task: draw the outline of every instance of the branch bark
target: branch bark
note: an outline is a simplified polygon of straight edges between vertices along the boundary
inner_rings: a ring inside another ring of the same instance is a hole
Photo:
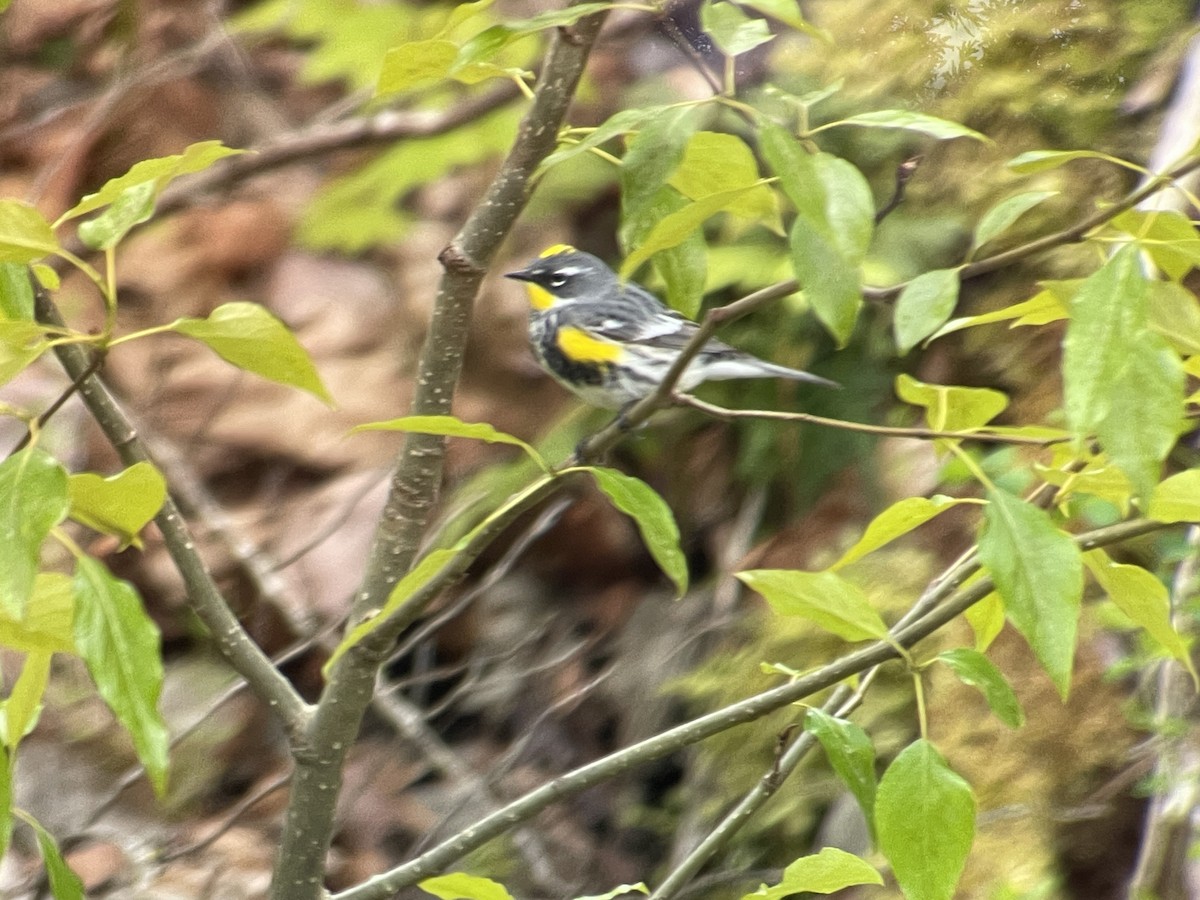
[[[412,412],[418,415],[448,414],[460,371],[474,299],[491,260],[526,203],[537,166],[552,150],[605,15],[580,19],[573,27],[555,32],[531,108],[519,130],[510,153],[481,203],[440,257],[445,269],[419,366]],[[276,900],[312,900],[321,897],[327,852],[334,829],[334,815],[345,755],[357,734],[363,714],[372,697],[376,672],[391,642],[435,595],[427,591],[424,597],[414,597],[386,626],[342,656],[332,669],[309,730],[309,743],[296,754],[296,769],[272,891]],[[348,629],[383,606],[393,586],[409,570],[416,556],[442,477],[444,441],[439,437],[408,435],[393,473],[389,495],[376,534],[366,575],[353,603]]]

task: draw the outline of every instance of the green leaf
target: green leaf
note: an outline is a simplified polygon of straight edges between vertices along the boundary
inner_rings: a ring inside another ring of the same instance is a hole
[[[902,356],[946,323],[958,302],[960,282],[958,269],[940,269],[923,273],[907,283],[898,297],[894,314],[894,326],[898,350]]]
[[[668,305],[687,316],[694,317],[700,307],[707,274],[707,249],[702,231],[695,229],[678,238],[677,244],[658,250],[653,260],[655,269],[666,284]],[[687,206],[687,202],[675,189],[664,185],[650,203],[641,209],[636,227],[648,226],[653,230]],[[649,241],[648,232],[634,239],[635,228],[628,233],[635,246],[644,246],[644,241]]]
[[[1105,153],[1090,150],[1052,151],[1039,150],[1022,153],[1007,164],[1009,169],[1019,174],[1032,174],[1056,168],[1077,159],[1100,159],[1126,167],[1130,167],[1129,163]]]
[[[685,593],[688,583],[688,572],[686,559],[680,547],[679,531],[671,510],[658,494],[644,482],[615,470],[601,467],[588,467],[589,471],[600,489],[619,510],[634,519],[643,541],[658,565],[675,585],[678,595]]]
[[[737,578],[753,590],[761,594],[778,614],[805,618],[847,641],[856,641],[885,638],[887,628],[862,591],[855,585],[832,572],[813,573],[796,570],[748,570],[736,574]]]
[[[426,879],[418,884],[421,889],[444,900],[512,900],[511,895],[502,885],[488,878],[460,873],[453,873]]]
[[[661,208],[661,191],[682,161],[688,141],[696,126],[698,112],[690,107],[669,108],[647,122],[631,143],[623,159],[620,171],[621,191],[621,221],[618,236],[623,252],[631,252],[650,231],[665,212]]]
[[[1024,713],[1011,686],[997,667],[983,653],[967,648],[957,648],[940,653],[937,659],[947,665],[963,683],[978,688],[983,695],[990,708],[1002,722],[1011,728],[1020,728],[1024,722]]]
[[[853,330],[861,302],[860,269],[874,229],[874,207],[870,188],[860,171],[848,162],[825,153],[809,154],[783,127],[767,122],[760,132],[763,152],[789,198],[798,211],[789,239],[794,269],[814,312],[840,344],[844,345]]]
[[[969,501],[937,495],[931,498],[913,497],[900,500],[874,518],[858,541],[850,548],[829,569],[836,570],[845,567],[890,542],[924,524],[948,508]]]
[[[1150,210],[1132,209],[1119,215],[1109,222],[1115,228],[1130,235],[1140,249],[1150,256],[1156,266],[1175,283],[1200,264],[1200,237],[1190,219],[1182,213],[1174,210]]]
[[[1047,289],[1040,292],[1028,300],[992,312],[952,320],[935,332],[931,339],[935,339],[966,328],[1006,321],[1012,321],[1011,327],[1030,325],[1042,325],[1068,317],[1068,308],[1059,295],[1052,290]]]
[[[349,631],[322,667],[323,674],[328,678],[336,662],[349,650],[361,642],[381,626],[423,587],[441,573],[458,554],[470,536],[457,542],[454,547],[431,550],[393,587],[386,601],[377,613],[366,618]]]
[[[71,577],[61,573],[37,573],[23,617],[13,618],[0,611],[0,646],[27,653],[44,652],[75,653],[73,625],[74,609],[74,595]]]
[[[758,166],[751,150],[741,138],[736,135],[700,130],[691,136],[679,166],[669,181],[670,185],[691,200],[698,201],[714,195],[741,189],[749,189],[721,208],[750,221],[762,224],[777,234],[783,234],[777,193],[769,188],[760,177]]]
[[[1058,191],[1031,191],[1018,194],[1001,200],[985,212],[976,228],[971,247],[972,252],[985,245],[1006,231],[1028,211],[1048,199],[1057,195]]]
[[[1165,523],[1183,522],[1200,523],[1200,469],[1190,469],[1169,477],[1154,487],[1147,510],[1147,517]]]
[[[427,39],[414,41],[389,49],[384,57],[377,87],[375,93],[376,97],[400,93],[440,81],[447,77],[459,53],[459,46],[452,41],[441,39]]]
[[[0,199],[0,263],[28,264],[44,256],[58,252],[59,246],[51,226],[37,209],[30,204],[10,199]]]
[[[1154,279],[1149,282],[1149,328],[1164,338],[1179,353],[1186,356],[1200,355],[1200,305],[1191,291],[1179,283]]]
[[[53,836],[31,816],[26,814],[21,817],[34,831],[46,871],[50,891],[55,900],[84,900],[85,896],[82,880],[67,865]]]
[[[33,587],[41,546],[51,529],[65,518],[68,509],[66,473],[58,462],[45,452],[34,448],[28,448],[14,454],[0,464],[0,611],[12,619],[20,620]]]
[[[816,854],[802,857],[786,867],[779,883],[772,886],[763,885],[754,893],[743,895],[742,900],[780,900],[791,895],[805,893],[830,894],[850,886],[865,884],[883,885],[883,880],[878,871],[863,859],[837,848],[825,847]]]
[[[34,297],[27,267],[16,263],[0,263],[0,321],[10,321],[33,322],[33,317]]]
[[[2,738],[5,746],[14,754],[19,743],[36,726],[42,707],[42,701],[49,678],[52,653],[48,651],[34,651],[26,654],[20,673],[7,699],[3,701]]]
[[[627,256],[621,268],[621,277],[628,277],[655,254],[678,246],[697,233],[704,222],[719,212],[730,209],[762,185],[752,185],[708,195],[700,200],[687,202],[679,209],[662,217],[631,254]]]
[[[1187,646],[1171,622],[1170,598],[1166,586],[1150,572],[1139,566],[1114,563],[1103,550],[1097,549],[1083,554],[1083,560],[1096,582],[1118,608],[1174,658],[1185,666],[1195,682],[1200,683]]]
[[[486,423],[469,423],[450,415],[430,415],[426,416],[407,416],[390,420],[367,423],[356,426],[350,432],[386,430],[458,437],[519,447],[544,471],[549,470],[546,461],[536,449],[521,439],[498,430]]]
[[[77,559],[74,582],[75,600],[74,634],[76,647],[86,663],[101,696],[131,737],[139,759],[159,797],[165,793],[168,764],[168,732],[158,708],[163,678],[159,630],[146,613],[136,592],[130,584],[114,577],[102,563],[83,555]]]
[[[43,327],[34,321],[0,319],[0,385],[6,384],[19,373],[23,371],[49,347]]]
[[[1096,429],[1096,435],[1110,458],[1128,477],[1138,498],[1148,498],[1159,480],[1162,464],[1182,431],[1187,430],[1184,421],[1184,372],[1178,356],[1159,335],[1144,331],[1138,348],[1127,361],[1123,376],[1114,383],[1107,399],[1109,410]]]
[[[1004,628],[1005,620],[1005,611],[1003,601],[993,590],[980,601],[971,606],[966,612],[965,616],[975,636],[975,649],[982,653],[988,648]],[[964,584],[964,588],[976,579],[971,578]]]
[[[720,50],[728,56],[735,57],[775,38],[766,21],[762,19],[749,17],[736,6],[731,3],[704,3],[700,10],[701,26],[709,35]]]
[[[939,431],[969,431],[983,426],[1005,409],[1009,399],[1000,392],[985,388],[972,388],[926,384],[902,373],[896,380],[896,394],[902,401],[925,408],[927,425],[932,429]]]
[[[964,137],[991,143],[988,137],[959,123],[910,110],[890,109],[861,113],[830,123],[829,128],[833,125],[852,125],[871,128],[900,129],[914,131],[942,140]]]
[[[153,215],[157,191],[154,181],[146,181],[126,187],[99,216],[79,225],[78,236],[85,245],[94,250],[106,250],[115,247],[132,228],[146,221]]]
[[[1157,468],[1174,442],[1183,410],[1182,373],[1177,359],[1165,347],[1162,339],[1149,331],[1148,289],[1135,246],[1124,246],[1082,283],[1071,304],[1071,319],[1064,342],[1063,376],[1066,414],[1071,427],[1081,439],[1094,434],[1128,476],[1139,494],[1146,497],[1157,475]],[[1137,434],[1126,433],[1128,428],[1137,428]]]
[[[675,107],[663,105],[620,110],[600,125],[590,130],[585,137],[575,142],[565,142],[542,162],[538,170],[539,174],[551,167],[604,144],[619,136],[638,131],[648,123],[661,117]]]
[[[933,745],[922,739],[906,747],[890,765],[880,781],[876,805],[876,822],[881,850],[888,861],[907,900],[951,900],[973,842],[975,827],[975,800],[969,785],[949,767]]]
[[[281,321],[261,306],[246,302],[232,302],[221,305],[205,319],[181,318],[170,324],[170,329],[203,342],[225,360],[240,368],[278,383],[299,388],[332,405],[332,398],[322,383],[310,358],[291,332]]]
[[[190,145],[180,154],[137,162],[127,173],[109,180],[98,192],[86,196],[74,207],[60,217],[57,224],[82,215],[114,202],[128,189],[144,182],[153,182],[155,199],[171,181],[181,176],[198,172],[208,168],[217,161],[228,156],[241,154],[247,151],[226,147],[219,141],[205,141]]]
[[[69,478],[70,516],[77,521],[97,531],[119,537],[124,545],[142,546],[137,534],[157,514],[166,498],[166,485],[162,476],[151,463],[139,462],[115,475],[105,478],[93,473],[74,474]]]
[[[1047,512],[1003,491],[989,491],[985,519],[986,526],[978,544],[979,558],[992,575],[997,591],[1003,600],[1010,620],[1026,639],[1065,700],[1069,690],[1082,592],[1082,563],[1079,549],[1069,536],[1054,526]]]
[[[850,721],[834,717],[816,708],[811,708],[806,715],[805,727],[821,744],[833,770],[853,795],[862,811],[869,828],[874,836],[875,820],[875,802],[877,787],[875,772],[875,750],[870,738],[861,727]]]

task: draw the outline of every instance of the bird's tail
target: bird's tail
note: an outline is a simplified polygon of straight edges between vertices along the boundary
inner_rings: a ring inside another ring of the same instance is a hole
[[[775,364],[739,352],[735,355],[730,353],[719,357],[709,357],[704,368],[704,380],[725,380],[768,377],[779,377],[801,382],[819,385],[840,390],[841,385],[831,380],[804,371]]]

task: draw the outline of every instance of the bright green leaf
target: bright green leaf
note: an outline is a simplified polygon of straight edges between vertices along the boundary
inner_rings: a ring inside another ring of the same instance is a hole
[[[731,57],[735,57],[775,38],[766,21],[762,19],[749,17],[732,3],[704,3],[700,10],[701,25],[721,51]]]
[[[281,384],[300,388],[331,405],[332,399],[321,381],[309,356],[288,328],[277,318],[260,305],[246,302],[232,302],[221,305],[205,319],[179,318],[169,326],[172,330],[203,342],[225,360],[240,368]]]
[[[983,426],[1005,409],[1009,399],[1000,392],[990,389],[925,384],[905,374],[897,376],[895,388],[897,396],[905,402],[925,408],[928,427],[938,431],[969,431]]]
[[[853,722],[832,716],[816,708],[811,708],[806,715],[805,728],[821,743],[832,769],[854,796],[874,836],[875,818],[874,810],[877,787],[875,771],[875,750],[870,738],[862,728]]]
[[[33,587],[41,545],[52,528],[65,518],[68,506],[67,495],[67,476],[61,465],[44,451],[27,447],[0,463],[0,611],[11,619],[20,620]]]
[[[655,254],[676,247],[698,232],[702,224],[718,212],[730,209],[762,185],[752,185],[708,195],[700,200],[688,202],[679,209],[661,218],[622,264],[621,277],[628,277]]]
[[[737,573],[736,577],[753,590],[761,594],[778,614],[805,618],[847,641],[859,641],[886,637],[887,628],[860,588],[833,572],[807,572],[796,570],[751,570]]]
[[[1149,296],[1149,328],[1164,338],[1176,351],[1185,356],[1194,356],[1200,353],[1200,306],[1191,290],[1176,282],[1155,279],[1148,282]]]
[[[904,749],[890,765],[880,781],[876,804],[876,820],[880,849],[886,857],[907,900],[951,900],[974,839],[976,803],[970,786],[948,766],[936,749],[927,740],[919,739]]]
[[[1028,300],[992,312],[951,320],[933,334],[931,340],[967,328],[1011,320],[1013,327],[1029,325],[1040,325],[1067,318],[1069,313],[1067,306],[1053,290],[1043,290]]]
[[[169,736],[158,707],[163,678],[159,630],[146,613],[136,592],[130,584],[113,576],[103,564],[83,555],[77,559],[74,582],[75,600],[74,636],[77,649],[85,661],[101,696],[131,737],[139,759],[157,793],[161,796],[166,788]]]
[[[1003,601],[993,590],[981,600],[973,605],[966,611],[965,616],[975,636],[975,649],[982,653],[988,648],[1004,628],[1005,620],[1005,611]],[[976,579],[972,578],[963,586],[965,587]],[[981,574],[976,573],[976,578]]]
[[[43,698],[49,677],[52,652],[42,650],[27,653],[18,676],[7,699],[3,702],[2,737],[4,744],[11,752],[15,752],[19,743],[36,725],[41,711]]]
[[[1004,602],[1009,619],[1027,640],[1064,699],[1069,690],[1082,592],[1082,562],[1079,548],[1069,536],[1054,526],[1047,512],[1003,491],[989,491],[985,519],[986,525],[978,545],[979,558],[992,575],[997,590]]]
[[[679,596],[686,591],[688,583],[687,561],[680,547],[679,530],[669,507],[655,491],[638,479],[609,468],[591,467],[588,470],[601,490],[619,510],[634,519],[643,541],[658,565],[675,585]]]
[[[31,817],[26,814],[21,817],[34,831],[45,868],[51,894],[55,900],[86,900],[82,881],[67,865],[53,836]]]
[[[6,384],[19,373],[23,371],[49,347],[43,327],[34,321],[0,319],[0,385]]]
[[[647,121],[632,141],[623,159],[620,171],[621,189],[621,221],[618,238],[624,252],[631,252],[652,229],[665,212],[661,208],[661,192],[682,161],[688,141],[697,124],[697,111],[691,107],[667,108],[660,115]]]
[[[1200,236],[1189,218],[1181,212],[1173,210],[1151,210],[1133,209],[1124,212],[1110,221],[1111,226],[1131,236],[1140,250],[1148,254],[1156,266],[1174,282],[1178,281],[1194,268],[1200,265]]]
[[[563,141],[555,152],[549,155],[539,166],[539,173],[551,167],[604,144],[619,136],[640,130],[648,123],[663,116],[672,106],[652,106],[621,110],[613,115],[602,124],[592,129],[581,139],[574,141]]]
[[[1129,477],[1138,493],[1144,496],[1156,479],[1157,467],[1174,441],[1182,412],[1182,371],[1161,338],[1148,331],[1148,289],[1135,246],[1124,246],[1082,283],[1071,304],[1071,319],[1064,342],[1063,376],[1066,414],[1072,428],[1081,438],[1094,435]],[[1136,435],[1126,432],[1136,427]]]
[[[459,46],[451,41],[440,38],[414,41],[392,48],[385,54],[376,91],[376,97],[401,93],[414,88],[426,86],[446,78],[459,53]]]
[[[511,895],[502,885],[488,878],[461,873],[453,873],[426,879],[418,884],[421,889],[444,900],[512,900]]]
[[[967,648],[957,648],[940,653],[937,659],[947,665],[963,683],[978,688],[983,695],[990,708],[1002,722],[1011,728],[1019,728],[1024,722],[1024,713],[1010,684],[997,667],[983,653]]]
[[[58,251],[59,247],[51,226],[37,209],[30,204],[11,199],[0,199],[0,263],[26,264]]]
[[[1200,523],[1200,469],[1190,469],[1171,476],[1154,487],[1147,510],[1147,517],[1165,523],[1183,522]]]
[[[1001,200],[985,212],[976,228],[971,247],[972,250],[980,248],[1005,232],[1028,211],[1051,197],[1058,195],[1058,191],[1031,191],[1018,194]]]
[[[544,470],[548,468],[544,459],[531,445],[512,435],[500,431],[486,423],[469,423],[450,415],[431,415],[427,416],[407,416],[390,420],[367,423],[353,427],[352,432],[388,430],[457,437],[504,444],[519,447]]]
[[[960,282],[958,269],[939,269],[923,273],[906,284],[898,297],[894,313],[894,326],[898,350],[902,356],[946,323],[958,302]]]
[[[95,218],[79,224],[78,235],[84,245],[94,250],[106,250],[115,247],[132,228],[146,221],[153,215],[157,191],[154,181],[146,181],[126,187],[102,213]]]
[[[16,263],[0,263],[0,321],[12,321],[33,322],[33,317],[34,297],[27,267]]]
[[[964,137],[990,143],[990,139],[984,135],[959,123],[908,110],[892,109],[865,112],[841,119],[829,125],[851,125],[874,128],[899,129],[914,131],[942,140]]]
[[[575,4],[561,9],[552,9],[538,14],[526,20],[515,20],[492,26],[483,30],[464,43],[453,68],[455,73],[487,61],[509,44],[521,38],[549,28],[568,27],[583,18],[608,10],[612,4],[605,2]]]
[[[23,617],[17,619],[0,612],[0,646],[27,653],[48,652],[75,653],[73,622],[74,612],[74,595],[71,577],[61,573],[37,573]]]
[[[874,518],[858,541],[850,548],[829,569],[836,570],[846,566],[929,521],[948,508],[969,501],[938,495],[932,498],[914,497],[901,499]]]
[[[1114,563],[1103,550],[1097,549],[1084,554],[1084,561],[1093,577],[1117,607],[1173,657],[1185,666],[1195,682],[1199,680],[1187,646],[1172,624],[1169,593],[1165,585],[1150,572],[1140,566]]]
[[[1112,461],[1127,475],[1138,497],[1147,498],[1159,480],[1162,464],[1184,429],[1184,373],[1178,356],[1158,334],[1143,332],[1138,350],[1127,360],[1123,376],[1112,385],[1107,398],[1108,411],[1096,428],[1096,436]]]
[[[815,313],[841,345],[847,341],[855,325],[861,301],[860,269],[874,229],[874,204],[869,186],[860,171],[848,162],[825,153],[809,154],[791,134],[775,124],[765,123],[760,133],[763,153],[798,213],[789,238],[794,270]]]
[[[247,151],[227,147],[215,140],[196,143],[186,148],[183,153],[139,162],[123,175],[110,179],[98,192],[86,196],[74,207],[60,217],[58,223],[80,216],[114,202],[129,188],[144,182],[153,182],[155,198],[174,179],[184,175],[203,171],[222,158],[243,153]]]
[[[698,201],[720,193],[750,188],[722,207],[733,214],[764,225],[776,233],[783,234],[777,193],[769,188],[760,178],[757,162],[747,144],[737,135],[700,130],[690,137],[682,161],[668,183],[690,200]]]
[[[382,625],[423,587],[441,573],[458,554],[466,539],[451,548],[440,548],[429,551],[392,589],[382,608],[375,614],[366,618],[355,626],[343,639],[323,666],[322,671],[328,678],[336,662],[344,653],[360,643]]]
[[[101,532],[119,537],[125,545],[141,546],[137,534],[157,514],[166,498],[166,485],[162,476],[151,463],[139,462],[115,475],[105,478],[93,473],[84,473],[71,476],[69,482],[70,516],[82,524]]]
[[[1126,167],[1131,166],[1127,162],[1102,152],[1087,150],[1061,151],[1050,151],[1041,150],[1022,153],[1008,163],[1008,168],[1019,174],[1033,174],[1059,167],[1071,161],[1081,159],[1100,159]]]
[[[740,900],[781,900],[792,895],[804,893],[830,894],[850,886],[866,884],[883,885],[883,879],[875,868],[859,857],[837,848],[825,847],[816,854],[802,857],[786,867],[779,883],[772,886],[763,885],[753,893],[744,895]]]

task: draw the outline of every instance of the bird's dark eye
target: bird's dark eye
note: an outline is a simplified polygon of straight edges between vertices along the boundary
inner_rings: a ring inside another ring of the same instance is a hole
[[[564,286],[567,282],[567,277],[561,274],[554,274],[548,280],[548,285],[553,288],[559,288]]]

